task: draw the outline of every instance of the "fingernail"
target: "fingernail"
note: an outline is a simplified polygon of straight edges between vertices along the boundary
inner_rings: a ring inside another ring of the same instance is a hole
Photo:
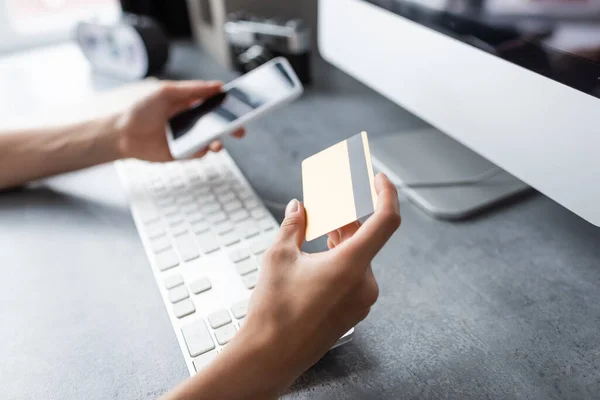
[[[288,216],[298,211],[299,207],[299,203],[297,199],[292,199],[288,204],[285,211],[285,216]]]

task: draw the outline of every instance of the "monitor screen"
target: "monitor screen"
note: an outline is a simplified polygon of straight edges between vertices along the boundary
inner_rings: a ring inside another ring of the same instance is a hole
[[[600,0],[363,0],[378,6],[501,58],[600,99]]]

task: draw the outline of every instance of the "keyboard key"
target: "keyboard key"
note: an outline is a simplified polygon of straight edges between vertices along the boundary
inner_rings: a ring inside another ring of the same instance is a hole
[[[161,195],[167,193],[168,188],[167,187],[163,182],[156,181],[151,183],[151,187],[152,191],[155,195]]]
[[[229,256],[232,262],[237,263],[246,259],[250,258],[250,253],[248,249],[244,248],[240,248],[230,252]]]
[[[233,178],[230,182],[230,185],[233,190],[237,193],[238,193],[246,189],[245,185],[244,185],[234,177]]]
[[[243,282],[246,288],[250,290],[254,288],[256,285],[258,281],[258,272],[254,272],[249,274],[242,277]]]
[[[188,291],[184,285],[180,285],[169,290],[169,299],[171,303],[175,303],[187,298],[189,298],[189,294]]]
[[[197,210],[196,211],[190,212],[188,215],[188,221],[193,224],[196,222],[201,221],[205,221],[205,219],[204,215],[201,211]]]
[[[224,165],[222,170],[221,173],[222,178],[229,181],[236,178],[233,172],[228,165]]]
[[[197,193],[197,197],[200,204],[203,205],[211,203],[218,203],[217,198],[214,194],[210,193],[209,188],[207,188],[207,192],[203,194],[199,195]]]
[[[215,349],[215,345],[213,341],[210,333],[203,320],[198,320],[182,328],[182,333],[188,349],[190,356],[195,357]]]
[[[155,257],[157,267],[161,271],[165,271],[179,265],[179,261],[176,254],[173,249],[169,249],[157,254]]]
[[[240,262],[235,265],[237,272],[241,275],[246,275],[257,270],[258,266],[255,260],[251,259],[247,259],[245,260]]]
[[[171,247],[170,239],[166,236],[161,236],[150,241],[152,249],[154,253],[158,253],[168,249]]]
[[[188,231],[187,225],[186,225],[182,223],[180,224],[170,228],[170,230],[173,236],[180,236],[186,234]]]
[[[264,236],[256,239],[250,244],[249,249],[252,254],[259,255],[263,253],[269,248],[273,241],[273,238],[270,236]]]
[[[234,324],[230,323],[226,325],[219,328],[215,330],[215,336],[217,340],[217,341],[220,345],[224,345],[228,343],[235,336],[236,330]]]
[[[197,160],[191,159],[193,160],[189,160],[181,161],[183,168],[184,174],[189,178],[193,175],[199,175],[199,171],[197,169]]]
[[[188,170],[190,171],[186,171],[187,176],[190,181],[194,184],[194,186],[198,185],[200,183],[205,181],[204,178],[198,171],[194,170]]]
[[[195,204],[195,199],[194,195],[190,194],[186,194],[178,197],[178,204],[185,205]]]
[[[152,176],[151,178],[150,176],[149,183],[151,184],[153,188],[165,187],[165,185],[161,177],[159,176]]]
[[[230,213],[232,212],[243,208],[243,205],[241,201],[236,199],[237,200],[233,200],[226,203],[224,203],[223,208],[226,212]]]
[[[221,211],[220,211],[208,216],[207,218],[211,223],[216,224],[226,221],[228,219],[227,214]]]
[[[192,203],[183,205],[181,209],[183,213],[190,214],[199,213],[200,209],[200,205],[198,203],[194,202]]]
[[[143,188],[138,188],[135,193],[135,197],[139,199],[135,204],[135,210],[142,220],[150,219],[154,219],[158,211],[152,200],[152,198]]]
[[[249,190],[245,188],[244,188],[237,192],[239,198],[243,200],[244,201],[246,201],[250,199],[255,197],[253,193]]]
[[[215,237],[211,232],[206,232],[197,235],[197,239],[200,249],[203,253],[208,254],[216,251],[220,249],[220,246]]]
[[[184,182],[180,180],[178,180],[173,182],[173,188],[177,190],[184,190],[185,188],[186,187]]]
[[[207,178],[211,181],[217,180],[220,176],[218,172],[214,167],[210,166],[208,167],[206,167],[205,171]]]
[[[264,255],[264,252],[263,254],[256,257],[257,264],[259,265],[259,268],[262,267]]]
[[[175,238],[175,243],[178,250],[181,256],[184,261],[190,261],[199,257],[199,253],[195,242],[190,234],[186,232],[186,234],[179,236]]]
[[[177,212],[177,213],[169,215],[168,214],[165,218],[170,226],[175,226],[180,224],[183,223],[183,216]]]
[[[158,190],[153,190],[153,197],[156,205],[160,207],[161,208],[165,206],[167,206],[173,203],[173,201],[171,197],[170,198],[170,194],[165,187],[165,188]]]
[[[195,369],[197,373],[200,372],[210,365],[211,362],[216,358],[218,354],[216,350],[212,350],[210,351],[205,353],[193,360],[193,364]]]
[[[211,290],[212,286],[208,278],[201,278],[191,283],[190,287],[191,291],[195,294],[199,294],[206,291]]]
[[[261,208],[258,208],[251,211],[251,214],[254,219],[259,220],[263,219],[267,217],[267,214],[265,210]]]
[[[235,227],[231,221],[227,220],[220,223],[214,228],[216,232],[220,235],[222,235],[232,231],[236,228]]]
[[[254,221],[246,221],[239,224],[237,229],[241,236],[245,238],[250,238],[258,235],[262,229],[261,230]]]
[[[232,190],[228,190],[227,192],[222,193],[217,196],[219,203],[220,201],[223,205],[224,204],[228,203],[236,199],[236,195],[235,194]]]
[[[146,227],[146,233],[149,238],[155,238],[166,235],[166,231],[163,224],[160,222],[155,222],[148,225]]]
[[[250,215],[248,211],[244,209],[241,209],[230,213],[230,219],[235,222],[239,222],[247,219],[251,216]]]
[[[215,312],[208,316],[208,320],[212,328],[215,329],[230,323],[231,319],[229,314],[227,310],[220,310],[216,312]]]
[[[178,302],[173,305],[173,311],[176,317],[178,318],[182,318],[195,312],[195,308],[193,302],[189,299],[185,299],[179,302]]]
[[[260,202],[256,199],[257,198],[251,197],[244,202],[245,208],[248,208],[246,209],[251,210],[260,206]]]
[[[215,202],[210,202],[201,207],[201,211],[206,215],[214,214],[215,213],[221,211],[221,207],[219,203]]]
[[[166,190],[166,185],[161,181],[163,180],[154,180],[156,181],[152,181],[151,186],[152,184],[152,189],[157,192],[160,192]]]
[[[218,195],[226,193],[230,190],[230,187],[228,183],[226,182],[221,182],[221,183],[215,186],[213,190]]]
[[[163,209],[167,207],[172,207],[175,202],[173,198],[168,194],[167,194],[156,197],[155,201],[157,205]]]
[[[180,165],[177,163],[172,163],[168,164],[164,164],[161,168],[165,175],[166,180],[171,186],[176,180],[180,180]]]
[[[203,184],[198,185],[198,184],[195,185],[193,189],[193,193],[197,196],[198,200],[200,200],[202,196],[206,195],[210,193],[210,186],[204,183],[205,181],[206,180],[202,179]]]
[[[158,210],[157,210],[153,207],[139,207],[137,210],[140,217],[143,223],[148,224],[159,221],[160,217]]]
[[[162,208],[163,214],[167,216],[177,214],[179,209],[177,205],[172,204]]]
[[[269,231],[274,229],[275,228],[275,224],[269,219],[267,219],[259,221],[259,228],[264,231]]]
[[[249,301],[245,300],[236,303],[232,305],[231,309],[232,313],[237,320],[244,318],[247,314],[248,308],[248,302]]]
[[[221,243],[225,246],[230,246],[240,241],[239,237],[235,231],[220,235]]]
[[[164,283],[166,289],[171,289],[180,285],[183,285],[184,281],[183,282],[183,278],[181,275],[177,274],[178,275],[173,275],[167,278],[165,278]]]
[[[197,234],[201,233],[206,232],[210,229],[210,224],[207,222],[203,220],[198,220],[200,221],[196,221],[192,222],[192,227],[193,231]]]

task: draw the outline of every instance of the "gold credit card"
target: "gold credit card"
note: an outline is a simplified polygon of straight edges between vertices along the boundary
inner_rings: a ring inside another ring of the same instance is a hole
[[[367,133],[363,132],[322,151],[302,161],[303,199],[307,217],[306,241],[310,241],[369,215],[373,213],[376,207],[377,197],[374,185],[374,176],[369,147]]]

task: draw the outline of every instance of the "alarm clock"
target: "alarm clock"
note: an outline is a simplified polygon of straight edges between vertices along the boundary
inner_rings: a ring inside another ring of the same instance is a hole
[[[163,69],[168,60],[169,54],[169,41],[166,34],[159,24],[149,17],[125,14],[118,23],[109,25],[90,22],[80,22],[76,29],[76,40],[95,72],[104,75],[110,75],[125,80],[138,80],[157,73]]]

